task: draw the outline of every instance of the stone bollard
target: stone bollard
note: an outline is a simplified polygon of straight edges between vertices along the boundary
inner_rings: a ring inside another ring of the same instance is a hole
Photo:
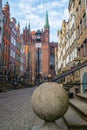
[[[32,107],[37,116],[42,119],[45,120],[44,124],[39,128],[32,129],[35,130],[60,130],[56,124],[55,121],[61,117],[65,114],[68,108],[69,104],[69,99],[67,93],[61,85],[57,83],[53,82],[48,82],[41,84],[34,92],[31,99]]]

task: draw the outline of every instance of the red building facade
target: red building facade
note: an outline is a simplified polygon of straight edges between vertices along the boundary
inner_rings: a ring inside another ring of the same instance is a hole
[[[2,63],[3,61],[2,66],[2,70],[3,74],[7,74],[9,70],[9,61],[10,47],[10,10],[8,2],[7,2],[4,7],[3,9],[4,19],[4,28],[3,39],[3,43],[2,56],[2,60],[3,58]]]

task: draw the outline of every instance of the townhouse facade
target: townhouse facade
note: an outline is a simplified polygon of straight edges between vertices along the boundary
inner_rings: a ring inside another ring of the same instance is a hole
[[[4,19],[4,25],[3,38],[3,43],[2,47],[3,45],[2,50],[2,60],[3,58],[2,63],[2,73],[8,75],[9,69],[9,61],[10,47],[10,10],[9,3],[7,2],[4,7],[3,9]]]
[[[18,24],[16,24],[16,19],[12,17],[10,20],[10,50],[9,65],[9,74],[11,79],[13,78],[11,77],[16,78],[17,75],[20,75],[20,49],[21,45],[19,44],[21,44],[20,37],[20,25]]]
[[[10,78],[14,78],[15,73],[16,61],[16,41],[17,43],[16,36],[16,19],[15,18],[11,18],[10,25],[10,55],[9,59],[10,57],[9,62],[10,66],[9,67],[10,74]]]
[[[20,37],[21,39],[20,30],[20,25],[21,24],[17,23],[16,28],[16,36],[17,40],[16,45],[16,66],[15,70],[17,77],[20,76],[20,51],[21,45],[21,41]]]
[[[2,11],[2,0],[0,2],[0,72],[2,75],[2,66],[1,68],[2,64],[2,51],[3,39],[3,21],[4,17]]]
[[[87,0],[80,0],[76,1],[74,0],[70,0],[68,8],[70,16],[68,20],[68,22],[64,21],[63,21],[62,25],[62,29],[58,31],[58,65],[58,76],[59,74],[61,75],[63,82],[68,83],[78,84],[79,86],[78,90],[83,93],[87,92],[86,91],[87,85],[87,65],[86,67],[87,59],[87,45],[86,47],[87,39],[87,24],[86,20],[87,12]],[[66,76],[62,76],[62,75],[66,74],[64,75]]]
[[[19,22],[17,25],[16,23],[16,19],[12,17],[11,19],[10,16],[10,7],[8,1],[4,6],[2,10],[3,21],[2,25],[3,29],[1,34],[2,38],[1,51],[0,50],[1,54],[0,56],[1,63],[0,67],[1,71],[1,81],[4,80],[10,80],[16,77],[13,76],[21,75],[20,74],[20,27]],[[0,2],[2,5],[1,1]]]
[[[51,77],[52,75],[55,79],[56,71],[54,70],[58,69],[56,67],[57,60],[56,62],[56,55],[57,57],[56,53],[58,50],[58,43],[50,42],[49,47],[50,45],[50,71]]]
[[[24,44],[22,34],[20,39],[21,39],[20,54],[20,76],[23,76],[26,72],[26,59],[25,46]]]
[[[53,78],[55,74],[55,49],[57,49],[57,43],[51,42],[50,41],[50,28],[48,16],[48,11],[46,11],[46,17],[45,22],[44,29],[40,30],[39,28],[37,31],[31,31],[30,28],[30,21],[28,27],[27,26],[23,29],[23,33],[21,35],[20,32],[20,26],[19,22],[17,25],[17,22],[15,18],[14,17],[10,18],[10,7],[8,2],[4,5],[3,10],[3,35],[2,37],[3,39],[1,52],[1,56],[0,61],[2,58],[2,63],[1,67],[2,75],[5,76],[5,80],[11,80],[16,79],[17,81],[18,77],[19,77],[23,76],[25,80],[29,81],[30,82],[36,82],[37,79],[41,81],[41,80]],[[39,48],[38,46],[39,44]]]

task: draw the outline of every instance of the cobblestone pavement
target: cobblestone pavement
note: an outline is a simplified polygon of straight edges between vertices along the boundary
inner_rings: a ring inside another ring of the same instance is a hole
[[[31,105],[31,96],[35,88],[34,86],[33,88],[29,88],[18,90],[9,91],[9,92],[0,93],[0,130],[31,130],[32,126],[37,125],[39,125],[43,123],[43,121],[38,118],[33,111]]]

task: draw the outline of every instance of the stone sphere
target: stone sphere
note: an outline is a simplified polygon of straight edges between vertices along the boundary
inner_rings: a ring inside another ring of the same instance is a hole
[[[69,104],[69,99],[67,93],[62,86],[62,85],[59,84],[54,82],[47,82],[45,83],[44,83],[39,86],[36,89],[33,94],[31,100],[32,107],[37,116],[42,119],[46,121],[54,121],[58,119],[64,115],[68,108]]]

